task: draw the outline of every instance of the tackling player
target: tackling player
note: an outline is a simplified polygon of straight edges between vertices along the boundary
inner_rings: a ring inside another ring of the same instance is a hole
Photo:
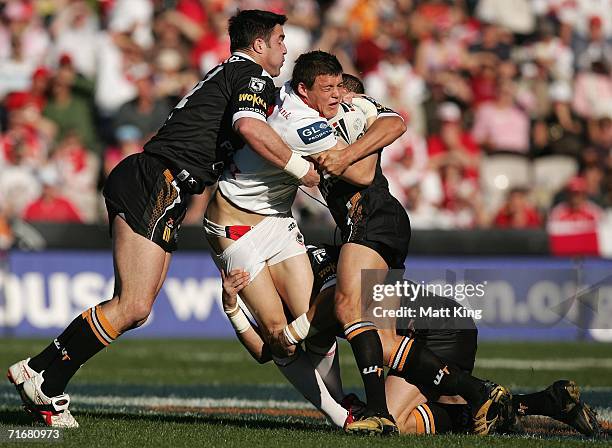
[[[318,175],[305,160],[295,155],[266,123],[268,108],[274,102],[274,87],[272,77],[278,76],[286,54],[283,27],[287,17],[266,11],[244,10],[229,20],[229,31],[232,54],[230,58],[210,71],[175,107],[158,133],[145,145],[143,153],[127,157],[111,172],[103,191],[106,202],[112,239],[115,284],[114,297],[83,312],[46,348],[36,356],[20,361],[9,367],[8,378],[17,388],[27,409],[47,425],[59,427],[78,427],[77,422],[68,410],[70,399],[64,391],[71,378],[83,364],[127,330],[139,327],[145,322],[166,276],[172,253],[176,248],[178,231],[192,195],[201,194],[207,186],[215,183],[232,152],[246,143],[256,152],[296,182],[311,186],[318,183]]]
[[[366,269],[383,273],[391,269],[403,270],[410,237],[410,223],[405,210],[389,191],[388,184],[381,170],[378,150],[373,151],[360,161],[362,181],[350,183],[337,176],[324,177],[319,188],[342,235],[342,243],[338,263],[338,279],[334,299],[335,317],[343,326],[345,336],[352,346],[365,388],[368,408],[362,417],[346,427],[349,432],[387,433],[398,430],[387,410],[383,370],[383,349],[376,325],[363,317],[361,298],[361,271]],[[447,367],[423,344],[404,341],[397,351],[398,362],[393,364],[395,373],[414,382],[436,382],[437,389],[448,395],[462,395],[472,407],[475,432],[486,435],[492,428],[504,402],[509,400],[510,394],[504,387],[477,379],[459,369]],[[308,98],[307,103],[323,115],[328,116],[327,104],[333,100],[343,86],[342,72],[323,76],[315,70],[319,59],[333,63],[335,57],[325,52],[311,52],[301,56],[296,63],[292,84],[301,95]],[[286,327],[278,341],[283,347],[299,343],[311,334],[315,306]],[[365,111],[367,120],[382,113],[397,116],[394,112],[381,106],[365,96],[359,100],[366,100]],[[329,151],[312,157],[320,162],[335,151]],[[354,144],[341,152],[351,152]],[[325,89],[326,85],[330,85],[337,90]],[[404,362],[409,355],[411,362]]]
[[[449,432],[473,432],[469,421],[470,412],[459,397],[439,396],[431,386],[424,384],[414,385],[398,375],[389,375],[386,380],[389,409],[394,417],[402,434],[415,433],[439,434]],[[601,430],[595,414],[580,398],[579,389],[573,381],[559,380],[544,390],[535,393],[514,395],[509,409],[504,411],[502,424],[497,427],[496,432],[519,432],[522,425],[511,416],[538,415],[548,416],[569,425],[586,436],[597,436]],[[415,343],[422,343],[447,364],[451,364],[470,373],[474,367],[477,342],[477,331],[464,324],[462,329],[417,330],[411,333]],[[338,258],[338,248],[308,246],[308,253],[314,276],[312,291],[313,301],[318,304],[317,316],[327,321],[325,325],[330,326],[329,318],[332,310]],[[223,307],[231,313],[233,318],[242,320],[245,324],[236,334],[244,346],[260,364],[271,360],[268,347],[261,338],[256,327],[252,326],[237,303],[237,295],[248,282],[248,273],[236,269],[223,277]],[[406,339],[401,334],[407,333],[399,328],[397,332],[380,331],[384,350],[385,365],[391,367],[398,358],[398,350]],[[454,300],[438,297],[429,297],[432,301],[445,306],[459,306]],[[341,328],[337,323],[329,328],[332,334],[342,334]],[[420,302],[428,298],[418,297]]]

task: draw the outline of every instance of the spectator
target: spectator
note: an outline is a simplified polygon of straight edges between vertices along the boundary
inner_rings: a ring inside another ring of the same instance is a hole
[[[422,193],[420,185],[416,184],[406,190],[406,208],[410,217],[411,229],[453,228],[453,223],[442,213],[436,205],[426,200]]]
[[[55,169],[48,167],[40,171],[40,178],[42,186],[42,192],[40,197],[31,203],[27,205],[23,213],[23,220],[31,222],[41,222],[81,223],[82,221],[74,205],[67,199],[61,196],[59,190],[59,176]]]
[[[69,133],[53,150],[49,159],[49,164],[55,168],[59,176],[60,192],[63,196],[74,204],[84,222],[94,222],[97,218],[97,194],[96,189],[100,165],[99,157],[84,147],[77,133]]]
[[[584,119],[591,122],[603,114],[606,108],[612,103],[612,80],[609,69],[605,62],[600,60],[592,63],[590,71],[584,71],[578,74],[575,80],[574,87],[574,95],[572,105],[576,113]]]
[[[553,104],[551,113],[543,120],[535,122],[533,129],[533,145],[532,152],[533,156],[560,155],[568,155],[580,162],[582,153],[586,142],[586,128],[584,122],[571,110],[571,89],[566,83],[558,82],[550,86],[550,98]]]
[[[461,165],[454,160],[450,160],[445,164],[441,165],[439,169],[443,195],[441,206],[442,215],[446,221],[450,223],[450,227],[468,229],[482,227],[486,225],[486,217],[481,202],[477,183],[472,179],[467,178]]]
[[[537,228],[541,227],[542,223],[541,219],[534,206],[529,203],[528,196],[528,190],[525,188],[515,188],[509,191],[507,199],[505,203],[498,212],[493,221],[493,226],[497,228],[507,228],[518,229]]]
[[[490,153],[499,152],[509,152],[523,154],[527,154],[529,149],[529,121],[527,115],[516,106],[514,99],[514,84],[510,81],[503,81],[497,87],[497,100],[485,103],[477,109],[472,134],[477,142]]]
[[[554,207],[550,213],[548,223],[548,229],[551,239],[551,248],[554,253],[562,255],[598,255],[599,251],[597,234],[599,221],[602,217],[602,211],[599,206],[588,200],[587,191],[587,183],[583,177],[574,177],[569,182],[566,189],[568,194],[567,199]]]
[[[171,109],[167,102],[164,98],[157,98],[155,92],[155,86],[152,74],[149,69],[143,67],[143,72],[138,74],[138,78],[134,81],[138,92],[137,97],[121,106],[115,116],[115,129],[121,126],[130,125],[137,127],[143,137],[147,140],[159,129],[166,119]]]
[[[455,103],[448,102],[441,104],[438,110],[438,117],[442,123],[439,135],[431,135],[428,140],[428,148],[430,165],[435,171],[440,166],[450,162],[454,162],[460,166],[466,177],[477,180],[478,178],[478,170],[480,159],[480,150],[477,144],[475,143],[470,134],[463,129],[461,111],[459,107]]]
[[[99,27],[99,21],[85,0],[74,0],[59,10],[54,17],[50,27],[54,40],[51,53],[52,60],[59,60],[64,55],[68,55],[74,63],[75,70],[89,79],[94,79],[96,74],[96,62]]]
[[[386,148],[381,157],[381,165],[389,184],[389,188],[394,197],[406,207],[408,200],[407,193],[408,189],[420,183],[427,182],[426,177],[431,173],[427,169],[428,160],[427,147],[425,139],[409,128],[401,137]]]
[[[389,48],[385,55],[385,59],[379,63],[378,68],[364,78],[365,91],[369,94],[398,112],[407,114],[411,117],[410,126],[422,135],[424,131],[423,114],[422,105],[425,94],[425,85],[422,78],[415,73],[400,46],[394,43]]]
[[[138,127],[131,125],[122,125],[116,129],[115,137],[120,146],[107,148],[104,157],[104,174],[106,178],[115,166],[121,161],[128,156],[143,151],[143,137],[142,133]]]
[[[609,68],[612,64],[612,40],[610,37],[606,38],[603,27],[603,23],[600,16],[592,16],[589,21],[589,33],[588,38],[584,41],[577,39],[575,45],[576,47],[574,51],[577,56],[577,65],[580,70],[589,70],[593,63],[599,61],[603,61]]]
[[[53,121],[58,127],[58,139],[62,140],[71,132],[76,133],[88,149],[95,151],[99,149],[95,133],[95,129],[89,100],[75,89],[77,76],[70,58],[66,56],[62,60],[52,84],[52,95],[44,110],[44,116]]]
[[[26,92],[12,94],[6,99],[5,106],[8,112],[8,120],[6,132],[0,135],[0,159],[4,160],[11,165],[26,165],[35,168],[41,166],[46,160],[49,148],[56,132],[56,126],[49,120],[41,116],[38,104],[32,96]]]

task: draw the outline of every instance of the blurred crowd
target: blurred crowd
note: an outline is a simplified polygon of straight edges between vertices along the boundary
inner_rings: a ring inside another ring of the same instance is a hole
[[[0,6],[0,247],[10,240],[10,220],[97,223],[106,219],[99,189],[110,171],[123,158],[138,151],[163,122],[172,107],[210,69],[230,55],[226,20],[239,9],[265,9],[286,14],[289,19],[285,27],[288,55],[277,85],[289,79],[296,56],[313,48],[336,53],[346,70],[363,78],[367,93],[402,114],[409,127],[405,135],[383,152],[383,166],[393,193],[409,212],[413,228],[540,228],[553,221],[583,221],[595,225],[604,210],[612,205],[612,0],[265,0],[3,0]],[[316,201],[300,193],[295,210],[302,221],[330,216]],[[186,222],[199,223],[200,215],[192,212]]]

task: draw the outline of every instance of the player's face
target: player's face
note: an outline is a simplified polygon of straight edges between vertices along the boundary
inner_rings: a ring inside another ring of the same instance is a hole
[[[272,77],[278,76],[285,59],[285,54],[288,52],[284,42],[285,37],[283,29],[281,25],[276,25],[271,33],[269,41],[262,47],[262,55],[264,60],[262,66]]]
[[[305,100],[309,106],[316,110],[327,119],[334,117],[338,111],[339,103],[341,102],[343,89],[342,84],[342,74],[336,75],[318,75],[311,89],[303,88]]]

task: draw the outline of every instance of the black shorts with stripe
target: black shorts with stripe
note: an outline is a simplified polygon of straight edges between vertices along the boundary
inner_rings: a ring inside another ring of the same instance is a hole
[[[118,164],[110,174],[103,189],[109,220],[110,231],[112,236],[112,222],[117,215],[123,218],[133,231],[154,242],[167,252],[173,252],[177,246],[178,230],[183,219],[191,196],[174,177],[172,173],[161,160],[154,156],[144,153],[140,153],[129,156]]]
[[[342,234],[342,242],[359,244],[370,248],[379,254],[391,269],[404,269],[404,265],[408,252],[411,233],[410,223],[407,213],[400,203],[385,188],[370,188],[355,194],[351,199],[351,205],[348,215],[347,224],[340,226]]]

